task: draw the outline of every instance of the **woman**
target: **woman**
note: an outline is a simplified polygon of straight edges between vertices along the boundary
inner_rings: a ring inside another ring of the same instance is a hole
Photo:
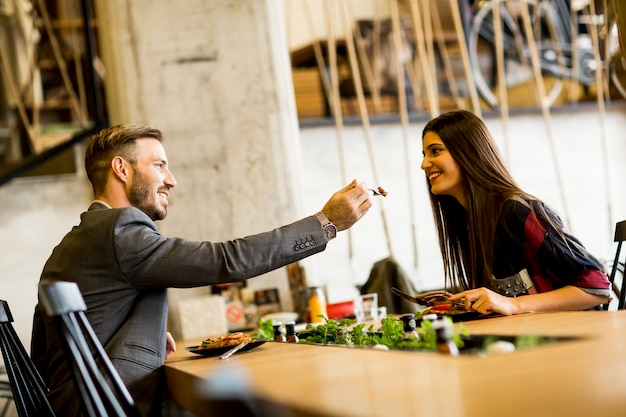
[[[446,113],[428,122],[423,131],[423,159],[421,167],[425,172],[429,186],[431,203],[438,232],[447,286],[457,293],[449,297],[450,300],[464,300],[466,310],[484,314],[495,313],[506,315],[535,311],[585,310],[607,302],[609,295],[609,280],[599,264],[574,237],[568,234],[558,216],[540,200],[520,189],[504,165],[489,132],[480,118],[468,111],[459,110]]]

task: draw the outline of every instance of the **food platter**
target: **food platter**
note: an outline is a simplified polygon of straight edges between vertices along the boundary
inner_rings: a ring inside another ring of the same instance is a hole
[[[199,345],[195,346],[191,346],[184,348],[189,352],[200,355],[210,357],[219,356],[225,353],[236,346],[224,346],[213,348],[203,348]],[[241,349],[239,352],[243,352],[248,351],[257,347],[265,343],[267,341],[260,339],[254,339]]]

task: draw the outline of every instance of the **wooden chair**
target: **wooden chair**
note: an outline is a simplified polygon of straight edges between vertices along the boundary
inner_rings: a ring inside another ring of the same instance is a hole
[[[74,379],[83,403],[85,414],[94,417],[123,416],[140,416],[136,406],[129,392],[92,328],[85,315],[86,307],[84,300],[76,283],[60,281],[43,281],[39,285],[39,296],[40,306],[45,314],[54,318],[64,343],[64,347],[70,361]]]
[[[0,345],[13,398],[19,417],[30,417],[43,416],[54,417],[55,414],[47,398],[48,389],[46,385],[17,335],[12,324],[14,321],[7,302],[0,299]]]
[[[626,279],[624,279],[624,263],[620,261],[620,255],[622,244],[626,239],[626,220],[616,223],[616,226],[614,240],[617,244],[615,255],[609,278],[613,292],[618,296],[618,305],[617,309],[620,310],[625,309],[626,291]],[[619,270],[622,276],[621,287],[618,287],[615,281],[615,277]],[[607,311],[608,309],[608,304],[604,306]]]

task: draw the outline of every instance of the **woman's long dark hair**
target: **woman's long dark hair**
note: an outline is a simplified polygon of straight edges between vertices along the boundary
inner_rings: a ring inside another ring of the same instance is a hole
[[[428,122],[423,130],[422,140],[427,132],[437,133],[460,168],[462,185],[467,199],[467,211],[454,197],[429,193],[434,217],[438,232],[440,248],[443,258],[446,283],[452,290],[463,290],[485,286],[492,272],[494,244],[497,223],[504,201],[516,195],[527,195],[516,183],[502,161],[501,156],[489,132],[481,119],[469,111],[459,110],[442,114]]]

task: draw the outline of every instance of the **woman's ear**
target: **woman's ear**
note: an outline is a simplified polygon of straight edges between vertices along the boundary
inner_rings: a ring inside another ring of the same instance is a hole
[[[115,156],[111,162],[111,166],[112,170],[116,177],[118,177],[120,181],[126,183],[129,179],[129,175],[130,165],[125,159],[120,156]]]

